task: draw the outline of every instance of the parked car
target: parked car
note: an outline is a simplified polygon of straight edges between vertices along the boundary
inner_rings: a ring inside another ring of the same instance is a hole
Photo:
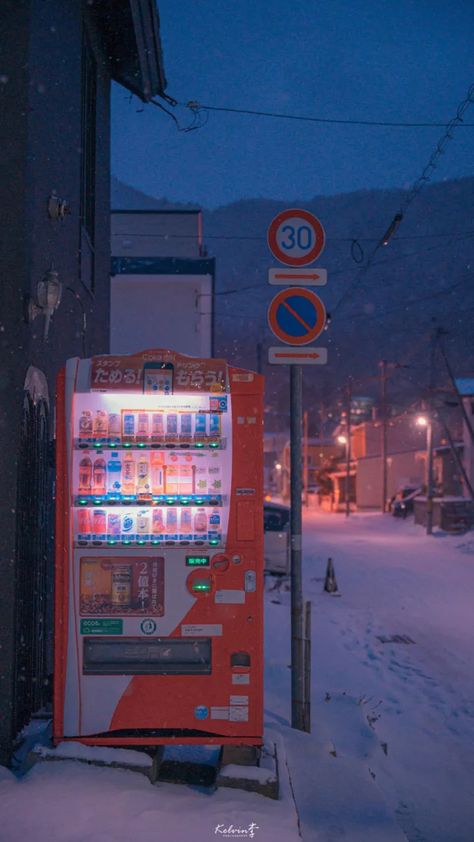
[[[286,505],[272,502],[264,502],[264,568],[266,572],[274,573],[282,575],[289,575],[289,561],[290,557],[289,546],[290,509]]]
[[[414,500],[422,491],[422,487],[408,486],[404,486],[395,494],[390,503],[391,512],[394,517],[405,517],[409,514],[413,513],[414,509]]]

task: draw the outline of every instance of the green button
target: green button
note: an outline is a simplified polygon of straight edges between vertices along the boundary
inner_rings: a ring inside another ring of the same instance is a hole
[[[80,633],[94,635],[94,634],[115,635],[119,635],[123,634],[123,620],[119,618],[91,618],[89,619],[81,619],[80,626]]]

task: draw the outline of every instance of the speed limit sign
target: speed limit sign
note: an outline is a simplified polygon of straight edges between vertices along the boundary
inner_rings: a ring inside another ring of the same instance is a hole
[[[325,233],[321,222],[311,213],[303,209],[291,208],[280,213],[273,219],[268,229],[267,238],[269,248],[275,258],[285,265],[299,267],[308,265],[317,259],[323,250],[325,242]]]

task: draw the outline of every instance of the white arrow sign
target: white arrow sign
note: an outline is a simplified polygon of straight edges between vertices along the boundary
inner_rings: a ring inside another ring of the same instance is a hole
[[[328,353],[326,348],[307,346],[303,348],[293,347],[278,346],[274,347],[270,347],[268,353],[268,359],[270,364],[319,365],[327,364],[328,360]]]
[[[269,269],[268,274],[268,282],[272,285],[280,285],[317,286],[323,286],[327,284],[327,270],[320,268],[306,268],[295,269],[283,267]]]

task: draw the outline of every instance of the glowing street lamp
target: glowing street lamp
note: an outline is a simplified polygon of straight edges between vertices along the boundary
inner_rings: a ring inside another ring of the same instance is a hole
[[[426,518],[426,533],[431,536],[433,525],[433,498],[434,494],[433,469],[433,429],[432,418],[426,414],[419,414],[416,419],[417,426],[426,429],[427,471],[427,495]]]

